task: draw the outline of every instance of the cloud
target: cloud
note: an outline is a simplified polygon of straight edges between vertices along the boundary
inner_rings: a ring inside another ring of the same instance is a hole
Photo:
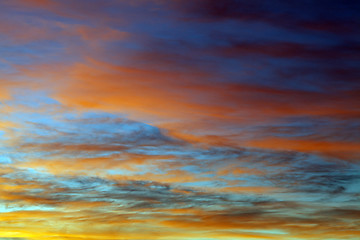
[[[0,84],[0,238],[48,240],[63,239],[75,240],[94,239],[114,240],[127,239],[281,239],[354,239],[359,237],[356,221],[359,209],[359,123],[358,45],[356,41],[357,6],[350,2],[277,1],[271,2],[232,0],[216,1],[210,0],[178,1],[148,0],[125,1],[15,0],[1,2],[0,33],[1,37]]]
[[[128,229],[130,225],[144,228],[147,234],[151,233],[150,227],[162,232],[158,237],[170,237],[175,236],[173,231],[186,230],[189,234],[200,230],[204,236],[216,236],[223,237],[227,236],[226,231],[235,231],[239,236],[250,237],[286,237],[291,233],[293,237],[299,234],[308,234],[309,239],[316,238],[317,234],[324,236],[335,233],[337,237],[357,236],[352,226],[345,224],[348,220],[354,218],[356,212],[343,209],[332,210],[326,207],[323,211],[318,211],[319,207],[293,202],[278,201],[263,197],[256,197],[249,195],[215,194],[189,189],[177,189],[173,186],[149,181],[117,181],[93,177],[59,177],[40,174],[34,180],[34,173],[18,171],[13,174],[2,175],[6,178],[7,184],[13,184],[22,188],[15,194],[11,195],[16,197],[5,201],[12,201],[13,211],[3,213],[1,217],[1,226],[25,235],[28,228],[38,229],[46,227],[47,231],[39,231],[39,234],[49,233],[61,236],[67,232],[69,236],[75,238],[79,234],[86,236],[96,233],[98,237],[106,238],[110,234],[110,238],[124,236],[134,237],[139,236],[133,229]],[[20,210],[14,211],[16,207],[21,208],[25,204],[30,206],[41,205],[54,208],[47,210]],[[278,235],[274,229],[281,229],[283,235]],[[92,230],[84,225],[98,225]],[[335,221],[324,221],[323,216],[330,218]],[[52,222],[62,222],[62,225],[51,225]],[[349,232],[339,231],[339,225]],[[10,224],[15,221],[20,223],[21,219],[23,224]],[[311,234],[307,233],[309,228],[313,229]],[[304,215],[304,208],[309,212]],[[317,212],[316,217],[311,214]],[[153,220],[156,215],[157,221]]]
[[[63,77],[67,82],[57,88],[53,97],[64,104],[82,109],[92,109],[96,110],[125,112],[130,113],[134,117],[146,118],[155,120],[172,119],[168,121],[179,121],[195,123],[204,119],[207,123],[225,121],[231,124],[246,119],[248,115],[253,117],[253,121],[260,121],[282,117],[315,115],[316,116],[356,116],[357,110],[350,107],[358,102],[355,92],[347,90],[328,92],[317,92],[296,90],[278,89],[274,87],[254,86],[246,84],[222,83],[216,83],[210,84],[205,82],[206,77],[193,80],[199,84],[184,83],[192,80],[195,75],[184,74],[177,72],[160,71],[131,68],[96,62],[94,63],[75,65],[68,70],[69,75]],[[151,81],[147,76],[152,76]],[[158,86],[162,86],[161,90]]]
[[[284,1],[278,1],[275,3],[264,3],[261,1],[254,1],[250,2],[239,0],[226,0],[221,2],[214,0],[197,0],[190,3],[184,3],[180,1],[175,1],[175,6],[181,9],[187,14],[185,20],[206,21],[217,21],[234,20],[241,21],[264,22],[268,24],[286,28],[294,27],[300,30],[310,30],[334,32],[354,32],[356,23],[359,19],[355,15],[355,9],[359,8],[356,4],[349,2],[345,3],[341,1],[333,1],[328,5],[324,2],[320,1],[315,3],[310,1],[299,3]],[[340,25],[347,26],[344,28]],[[287,21],[283,21],[285,17]],[[336,10],[336,16],[334,14]]]
[[[314,140],[306,139],[308,135],[314,138],[312,131],[320,131],[316,134],[331,132],[317,128],[307,128],[307,134],[304,140],[300,140],[298,135],[302,133],[302,129],[296,128],[285,137],[278,136],[284,143],[278,146],[272,137],[269,141],[272,145],[259,145],[248,140],[241,145],[249,147],[239,147],[235,145],[214,146],[207,144],[195,142],[187,142],[183,139],[176,138],[163,129],[115,115],[103,113],[88,113],[81,115],[76,115],[69,113],[64,118],[60,112],[55,114],[49,115],[49,119],[42,123],[37,123],[36,117],[31,121],[22,122],[23,131],[12,133],[12,142],[3,142],[12,160],[9,166],[28,169],[32,169],[57,175],[70,174],[68,175],[103,176],[118,181],[153,181],[165,184],[176,184],[180,187],[194,187],[208,191],[233,193],[238,192],[246,194],[272,194],[278,192],[321,192],[328,194],[334,194],[345,193],[349,185],[357,181],[357,175],[350,170],[355,167],[356,161],[333,159],[332,153],[344,152],[357,153],[355,144],[353,148],[350,142],[345,144],[343,150],[338,142],[333,142],[332,149],[327,145],[314,145]],[[270,138],[260,134],[270,135],[279,133],[277,128],[268,127],[258,127],[258,133],[262,140]],[[335,173],[332,169],[339,169]],[[16,198],[15,195],[7,198]],[[344,138],[349,139],[349,135]],[[296,143],[300,145],[290,145]]]

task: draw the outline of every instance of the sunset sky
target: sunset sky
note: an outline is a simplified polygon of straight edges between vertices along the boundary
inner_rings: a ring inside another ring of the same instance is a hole
[[[356,240],[360,239],[360,1],[348,0],[55,0],[0,0],[0,240]]]

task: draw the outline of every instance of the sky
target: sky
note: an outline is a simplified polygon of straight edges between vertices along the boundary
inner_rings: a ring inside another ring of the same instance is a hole
[[[360,2],[350,0],[250,0],[0,0],[0,240],[352,240],[360,238]]]

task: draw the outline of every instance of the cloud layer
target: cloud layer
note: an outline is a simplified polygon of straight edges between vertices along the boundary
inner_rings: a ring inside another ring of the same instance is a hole
[[[103,1],[13,0],[0,3],[0,239],[8,240],[157,239],[169,240],[182,239],[294,239],[346,239],[353,240],[359,238],[360,128],[359,39],[359,5],[351,1],[273,1],[203,0],[187,1],[170,0]]]

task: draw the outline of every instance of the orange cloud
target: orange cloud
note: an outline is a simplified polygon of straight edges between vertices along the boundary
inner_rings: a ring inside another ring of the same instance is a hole
[[[351,116],[358,113],[350,106],[360,99],[345,96],[351,92],[343,92],[331,94],[312,93],[303,91],[280,90],[264,87],[258,87],[238,84],[238,85],[214,83],[204,83],[205,79],[209,77],[206,73],[198,72],[185,73],[173,71],[150,70],[138,68],[117,66],[91,60],[88,64],[76,64],[69,70],[68,81],[56,91],[55,98],[66,104],[87,109],[96,109],[108,111],[126,112],[136,116],[156,117],[161,119],[182,120],[203,124],[210,120],[223,124],[227,122],[234,124],[250,118],[254,121],[267,121],[281,117],[310,115],[341,116]],[[200,123],[199,119],[205,122]]]
[[[286,150],[303,152],[323,154],[324,155],[337,157],[348,160],[352,161],[356,160],[360,153],[360,143],[354,142],[328,141],[321,141],[306,139],[305,140],[295,139],[278,138],[272,137],[274,138],[266,138],[257,140],[253,140],[246,143],[244,145],[251,147],[261,148],[273,150]]]

